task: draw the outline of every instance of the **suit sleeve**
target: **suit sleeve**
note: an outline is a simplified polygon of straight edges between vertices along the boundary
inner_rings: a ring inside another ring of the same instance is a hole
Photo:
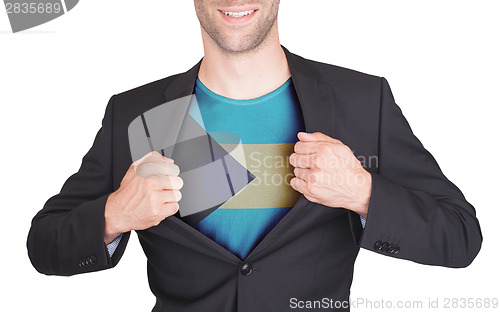
[[[97,133],[92,146],[83,158],[79,170],[68,178],[63,185],[59,194],[55,195],[48,199],[42,209],[33,218],[27,241],[28,255],[35,269],[41,273],[49,275],[71,275],[110,268],[116,265],[122,255],[130,233],[124,234],[112,258],[109,254],[104,239],[104,210],[108,196],[113,192],[112,161],[112,122],[114,95],[107,105],[101,127]]]
[[[372,192],[364,230],[360,231],[359,220],[350,212],[351,226],[356,233],[355,237],[360,247],[393,257],[410,260],[418,263],[451,267],[467,267],[479,252],[482,242],[481,230],[472,205],[468,203],[459,189],[444,176],[436,161],[415,136],[394,99],[388,83],[385,78],[381,78],[381,92],[379,138],[378,170],[372,172]]]

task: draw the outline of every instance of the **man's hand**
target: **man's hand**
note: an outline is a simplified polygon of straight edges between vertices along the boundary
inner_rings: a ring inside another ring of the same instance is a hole
[[[172,159],[167,158],[155,151],[147,154],[132,164],[122,180],[119,189],[109,195],[105,209],[105,225],[104,240],[107,245],[120,234],[133,230],[143,230],[158,225],[163,219],[176,213],[179,208],[178,202],[181,198],[180,188],[184,185],[182,179],[178,176],[180,171],[178,166],[174,164]]]
[[[310,133],[299,132],[298,137],[300,141],[295,144],[294,151],[290,157],[290,164],[295,167],[294,171],[295,177],[291,179],[290,183],[293,188],[304,195],[310,201],[333,207],[342,207],[354,211],[366,219],[371,192],[371,174],[365,170],[350,149],[340,141],[318,132]]]

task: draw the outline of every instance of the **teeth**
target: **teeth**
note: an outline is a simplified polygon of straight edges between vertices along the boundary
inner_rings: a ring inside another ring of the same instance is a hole
[[[237,12],[223,12],[225,15],[230,16],[236,18],[240,18],[251,14],[256,10],[247,10],[249,11]]]

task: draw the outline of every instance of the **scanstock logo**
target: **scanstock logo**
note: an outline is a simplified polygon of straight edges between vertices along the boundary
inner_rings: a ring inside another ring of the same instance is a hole
[[[12,30],[14,33],[35,27],[50,21],[63,15],[75,7],[80,0],[49,0],[41,1],[23,0],[19,1],[13,0],[4,0],[5,8],[8,15]]]

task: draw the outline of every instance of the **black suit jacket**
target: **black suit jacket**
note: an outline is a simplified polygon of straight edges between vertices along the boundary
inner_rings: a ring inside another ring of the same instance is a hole
[[[318,131],[340,140],[351,148],[360,160],[365,159],[366,169],[372,174],[372,191],[365,230],[361,225],[358,215],[343,208],[333,208],[310,202],[303,196],[265,238],[242,260],[175,216],[168,217],[156,227],[137,232],[141,244],[148,259],[148,275],[152,292],[158,299],[153,311],[289,311],[291,298],[302,300],[348,300],[354,263],[360,247],[393,257],[425,264],[452,267],[468,267],[479,251],[482,240],[481,230],[473,207],[465,199],[460,190],[444,176],[435,160],[414,135],[393,98],[387,81],[383,78],[305,59],[284,49],[300,103],[307,132]],[[101,127],[78,172],[69,177],[58,194],[50,198],[33,219],[27,242],[28,252],[33,265],[39,272],[50,275],[71,275],[112,268],[118,263],[124,252],[130,233],[125,233],[113,257],[109,257],[103,238],[105,205],[108,195],[117,189],[132,160],[126,128],[137,116],[161,104],[193,93],[200,62],[188,71],[112,96],[107,106]]]

